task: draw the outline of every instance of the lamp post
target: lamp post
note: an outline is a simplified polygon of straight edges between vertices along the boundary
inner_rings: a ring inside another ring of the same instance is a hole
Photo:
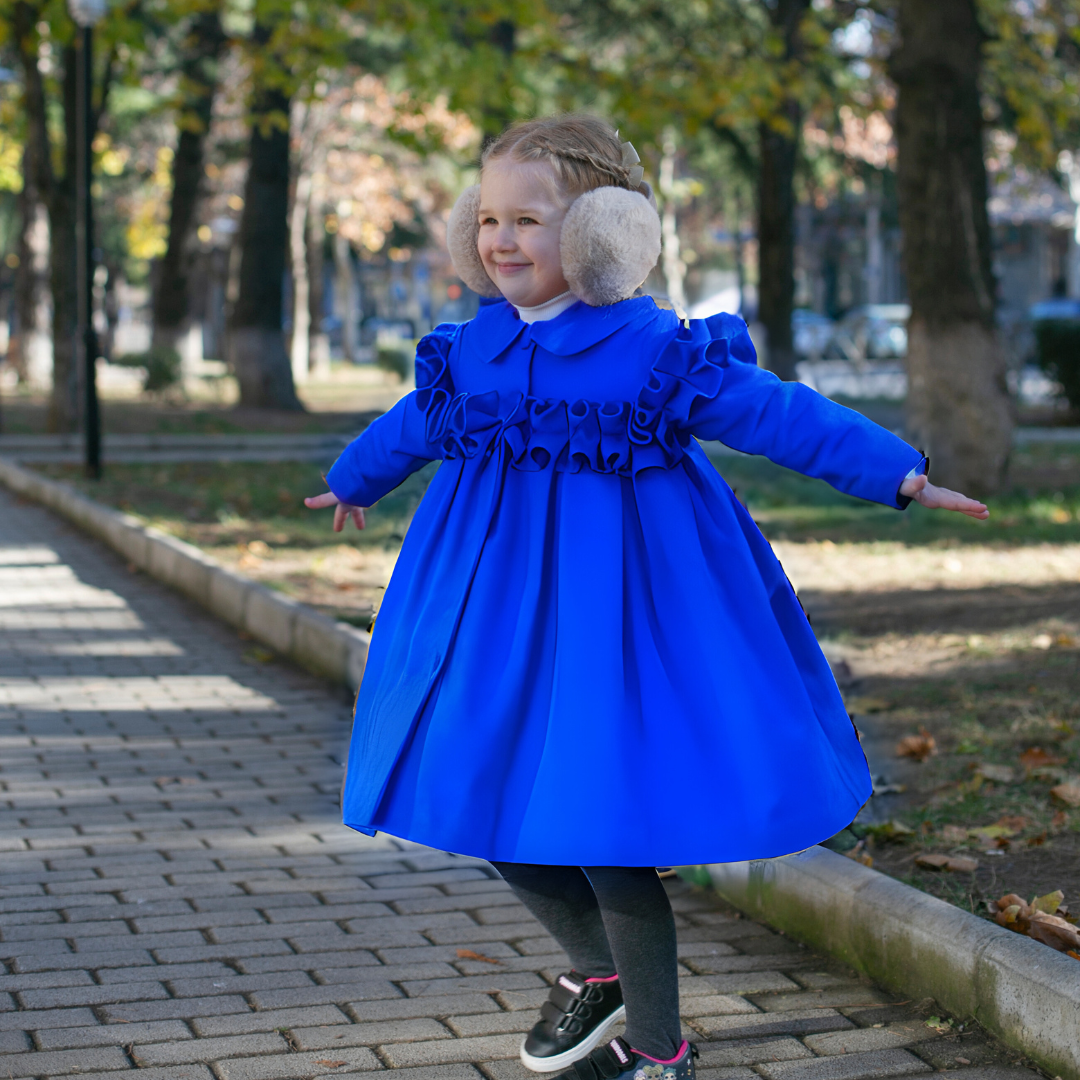
[[[93,90],[92,45],[93,27],[106,13],[106,0],[68,0],[69,13],[80,29],[80,39],[77,51],[77,159],[78,165],[76,243],[79,335],[84,376],[84,422],[85,472],[90,479],[99,479],[101,472],[101,431],[96,379],[97,340],[93,322],[93,288],[94,266],[92,186]]]

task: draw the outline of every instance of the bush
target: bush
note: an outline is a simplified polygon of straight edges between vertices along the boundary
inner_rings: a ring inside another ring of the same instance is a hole
[[[1047,320],[1036,323],[1034,330],[1037,346],[1038,361],[1043,370],[1062,385],[1064,395],[1073,409],[1080,410],[1080,321],[1064,320]]]
[[[170,389],[180,383],[181,373],[181,357],[175,348],[160,346],[153,346],[145,352],[125,354],[112,360],[114,364],[131,367],[143,367],[146,371],[143,387],[145,393],[159,393]]]
[[[403,383],[411,378],[413,370],[413,351],[407,341],[400,344],[381,343],[377,345],[376,354],[376,364],[379,368],[396,374]]]

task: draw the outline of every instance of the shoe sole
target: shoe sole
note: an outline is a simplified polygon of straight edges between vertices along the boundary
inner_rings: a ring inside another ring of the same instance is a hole
[[[525,1050],[524,1040],[520,1050],[520,1060],[525,1067],[533,1072],[544,1073],[556,1072],[587,1056],[604,1038],[611,1026],[625,1018],[625,1006],[621,1005],[584,1040],[575,1047],[560,1054],[544,1058],[534,1057]]]

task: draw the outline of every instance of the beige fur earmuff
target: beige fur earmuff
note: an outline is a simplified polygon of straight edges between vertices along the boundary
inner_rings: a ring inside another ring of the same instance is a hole
[[[478,184],[465,189],[452,208],[447,227],[447,245],[455,270],[463,282],[474,292],[481,296],[492,298],[501,296],[501,292],[487,274],[478,251],[480,188]]]
[[[606,306],[631,297],[659,259],[661,244],[660,222],[653,199],[622,188],[607,186],[587,191],[573,202],[563,222],[560,247],[563,273],[572,293],[591,307]],[[467,188],[455,203],[448,222],[447,245],[457,273],[469,288],[483,297],[496,297],[502,294],[488,276],[478,253],[480,185]]]

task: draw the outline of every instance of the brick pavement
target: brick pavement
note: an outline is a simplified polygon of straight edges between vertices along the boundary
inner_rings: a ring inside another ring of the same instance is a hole
[[[10,1079],[81,1074],[104,1080],[137,1074],[145,1080],[271,1080],[393,1069],[404,1080],[525,1080],[516,1049],[566,959],[484,862],[344,830],[335,810],[350,709],[345,694],[266,656],[222,626],[42,510],[0,492],[0,1071]],[[928,1028],[926,1016],[770,931],[721,908],[712,897],[677,883],[671,886],[679,927],[686,1034],[700,1044],[702,1080],[854,1080],[940,1071],[959,1080],[1030,1080],[1033,1075],[975,1031]]]

